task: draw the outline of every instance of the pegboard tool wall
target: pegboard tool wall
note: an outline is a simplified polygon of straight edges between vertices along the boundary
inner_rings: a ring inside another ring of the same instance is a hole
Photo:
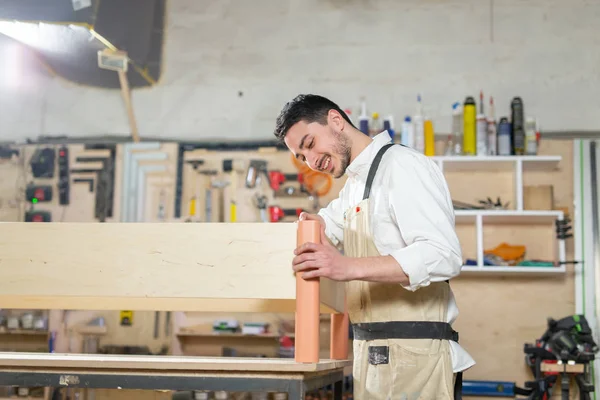
[[[302,191],[296,175],[300,172],[293,162],[289,151],[268,147],[253,150],[235,151],[231,150],[225,151],[198,149],[185,152],[183,156],[181,198],[181,220],[188,221],[206,220],[206,211],[209,211],[209,220],[213,222],[261,222],[265,217],[270,219],[269,207],[278,207],[284,210],[289,210],[290,214],[297,209],[315,212],[319,206],[323,206],[336,197],[343,185],[344,179],[332,180],[328,192],[326,186],[328,182],[323,178],[315,178],[315,188],[324,188],[324,196],[313,197]],[[288,177],[275,191],[269,184],[270,180],[267,176],[273,173]],[[263,196],[267,210],[262,216],[256,199]],[[296,215],[284,215],[279,221],[292,221],[296,219]],[[250,180],[253,184],[247,185]]]
[[[115,184],[114,167],[115,145],[53,144],[29,144],[12,147],[13,153],[11,158],[0,158],[0,173],[2,177],[0,181],[0,221],[24,221],[29,218],[35,221],[82,222],[99,221],[110,221],[114,219],[114,207],[113,197]]]

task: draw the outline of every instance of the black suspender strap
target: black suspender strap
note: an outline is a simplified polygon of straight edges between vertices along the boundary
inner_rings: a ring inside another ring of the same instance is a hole
[[[367,199],[370,194],[372,184],[379,165],[384,154],[390,147],[394,145],[394,143],[388,143],[381,148],[376,155],[370,168],[367,178],[364,191],[363,200]]]

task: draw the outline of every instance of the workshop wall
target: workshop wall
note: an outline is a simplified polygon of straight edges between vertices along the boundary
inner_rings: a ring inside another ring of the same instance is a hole
[[[369,1],[289,1],[268,0],[240,2],[178,0],[168,2],[164,74],[157,87],[133,91],[133,103],[141,134],[146,137],[181,138],[270,138],[275,118],[284,102],[300,92],[319,92],[331,97],[357,114],[360,96],[366,96],[369,109],[382,115],[393,114],[398,122],[408,113],[414,113],[417,93],[422,94],[426,112],[432,117],[437,132],[447,132],[450,128],[451,104],[471,95],[477,98],[481,89],[486,96],[494,95],[497,116],[507,115],[511,97],[518,95],[524,99],[526,114],[537,117],[542,130],[597,129],[595,102],[600,88],[597,69],[600,59],[599,25],[600,3],[588,0],[535,0]],[[127,116],[119,92],[77,86],[49,74],[30,53],[3,39],[0,43],[0,58],[4,60],[0,68],[0,140],[22,140],[43,134],[83,136],[111,134],[126,135],[129,131]]]

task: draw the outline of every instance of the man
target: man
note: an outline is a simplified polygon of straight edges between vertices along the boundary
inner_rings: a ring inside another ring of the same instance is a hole
[[[348,311],[354,335],[353,354],[354,396],[358,400],[373,399],[399,400],[404,399],[460,399],[462,371],[474,365],[474,360],[458,345],[458,335],[450,326],[459,313],[447,280],[459,275],[462,264],[461,248],[454,228],[454,209],[445,178],[436,164],[427,157],[407,147],[392,144],[389,134],[385,131],[372,138],[359,131],[337,105],[324,97],[315,95],[300,95],[285,105],[277,119],[275,136],[284,142],[297,159],[307,163],[311,169],[328,173],[337,178],[347,175],[347,180],[338,197],[315,215],[304,213],[299,218],[321,221],[323,242],[305,244],[296,249],[292,268],[304,278],[325,277],[346,283]]]

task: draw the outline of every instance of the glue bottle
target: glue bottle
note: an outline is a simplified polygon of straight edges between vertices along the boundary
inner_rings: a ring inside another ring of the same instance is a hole
[[[416,113],[413,118],[415,150],[416,150],[424,154],[425,150],[424,122],[421,98],[418,94],[417,101]]]

